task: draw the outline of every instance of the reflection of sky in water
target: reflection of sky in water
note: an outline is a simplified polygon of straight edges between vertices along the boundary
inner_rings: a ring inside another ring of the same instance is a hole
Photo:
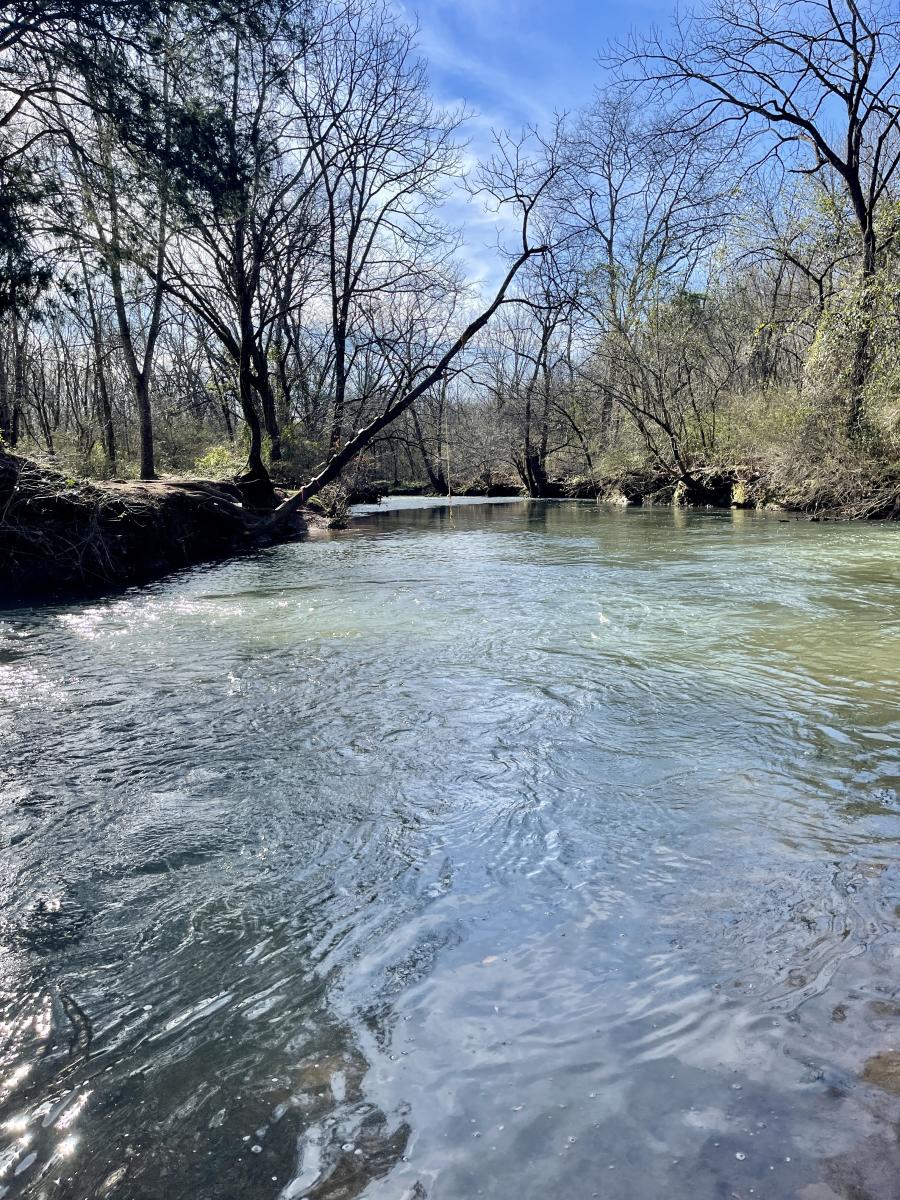
[[[439,505],[419,510],[413,502],[368,514],[346,534],[193,572],[103,602],[6,613],[0,625],[0,783],[8,850],[0,863],[0,1195],[42,1196],[451,1198],[562,1195],[569,1197],[890,1196],[900,1102],[863,1064],[900,1046],[900,937],[897,528],[811,525],[742,513],[606,512],[590,505]]]

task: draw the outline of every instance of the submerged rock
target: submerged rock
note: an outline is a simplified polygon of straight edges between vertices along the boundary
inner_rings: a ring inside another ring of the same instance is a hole
[[[877,1053],[868,1059],[862,1073],[862,1077],[864,1081],[896,1095],[900,1095],[900,1051],[891,1049]]]

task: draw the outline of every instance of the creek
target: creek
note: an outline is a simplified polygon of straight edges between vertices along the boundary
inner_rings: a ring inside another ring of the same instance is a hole
[[[900,527],[820,524],[738,511],[609,510],[587,503],[408,501],[363,511],[347,532],[189,571],[105,600],[0,611],[0,812],[0,1197],[132,1200],[511,1200],[897,1197],[900,1072]]]

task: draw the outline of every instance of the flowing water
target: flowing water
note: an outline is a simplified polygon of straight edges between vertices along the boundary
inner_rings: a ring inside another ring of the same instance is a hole
[[[897,1198],[900,1185],[900,527],[814,525],[737,512],[605,511],[592,505],[516,502],[382,511],[365,516],[347,533],[189,572],[113,599],[0,613],[0,812],[0,1196],[132,1200],[443,1200]]]

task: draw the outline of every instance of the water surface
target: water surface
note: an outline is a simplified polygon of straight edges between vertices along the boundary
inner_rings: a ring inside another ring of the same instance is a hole
[[[888,1200],[896,1195],[900,1098],[870,1062],[900,1049],[900,528],[820,525],[741,513],[603,510],[592,505],[513,502],[372,512],[345,534],[189,572],[106,601],[0,613],[0,812],[0,1196],[140,1200],[453,1200],[526,1198]]]

